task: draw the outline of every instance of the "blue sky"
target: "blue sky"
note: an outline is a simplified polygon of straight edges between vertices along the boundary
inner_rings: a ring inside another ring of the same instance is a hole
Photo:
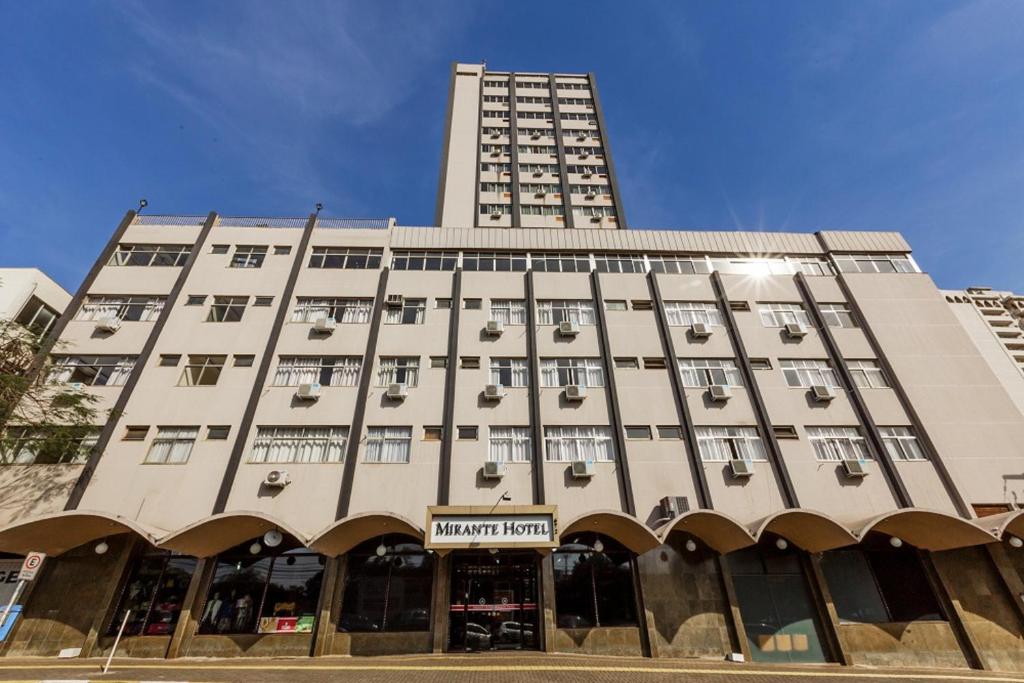
[[[450,61],[485,61],[495,70],[596,72],[628,217],[634,228],[808,230],[828,228],[900,230],[910,239],[919,262],[944,288],[980,284],[1024,290],[1024,2],[871,1],[498,3],[494,2],[64,2],[0,0],[0,266],[40,266],[74,290],[125,210],[148,197],[151,213],[219,213],[239,215],[305,215],[321,200],[328,216],[396,216],[402,225],[427,225],[433,216]]]

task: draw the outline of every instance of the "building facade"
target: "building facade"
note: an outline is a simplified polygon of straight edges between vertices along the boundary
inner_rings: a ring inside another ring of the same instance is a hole
[[[0,321],[15,321],[41,335],[46,335],[71,300],[71,295],[38,268],[0,268]]]
[[[58,463],[34,464],[30,438],[1,467],[0,550],[14,557],[35,550],[50,554],[2,648],[6,655],[49,655],[74,647],[84,656],[106,654],[123,625],[123,653],[148,657],[367,654],[509,649],[667,657],[743,657],[764,662],[833,662],[1022,670],[1024,643],[1024,416],[900,234],[879,232],[758,233],[590,229],[606,223],[528,225],[522,210],[489,222],[480,211],[475,167],[479,132],[461,116],[491,74],[456,65],[448,140],[437,227],[399,227],[391,220],[125,215],[51,335],[61,341],[51,382],[81,382],[110,416]],[[558,75],[547,80],[551,98],[562,96]]]

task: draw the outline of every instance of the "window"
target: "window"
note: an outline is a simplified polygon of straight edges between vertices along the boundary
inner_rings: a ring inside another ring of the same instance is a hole
[[[197,564],[197,558],[173,555],[169,551],[148,550],[134,561],[129,581],[125,585],[107,632],[110,637],[116,635],[125,619],[126,611],[131,611],[123,631],[124,636],[157,635],[170,636],[174,632],[192,576]]]
[[[448,360],[446,356],[430,356],[430,368],[446,368]]]
[[[403,298],[401,305],[388,305],[386,311],[385,324],[423,324],[425,315],[426,299],[417,299]]]
[[[528,387],[529,371],[526,358],[511,358],[491,357],[489,370],[489,384],[499,384],[505,387]]]
[[[772,275],[787,275],[793,272],[792,266],[785,259],[757,258],[746,258],[712,257],[711,261],[712,269],[721,273],[759,276]]]
[[[858,327],[848,303],[825,303],[820,305],[820,309],[825,322],[829,327],[842,328],[853,328]]]
[[[595,313],[592,300],[547,300],[549,301],[537,301],[538,325],[557,325],[565,321],[573,322],[582,325],[595,325]]]
[[[668,440],[679,440],[683,438],[682,428],[680,426],[672,425],[659,425],[657,428],[658,438]]]
[[[615,208],[611,206],[574,206],[572,210],[573,214],[577,216],[598,217],[615,217],[616,213]]]
[[[365,461],[369,463],[408,463],[410,459],[411,437],[411,427],[368,427]]]
[[[646,311],[653,310],[653,304],[651,300],[631,300],[632,309],[636,311]]]
[[[488,462],[532,462],[532,440],[529,427],[503,427],[489,426],[488,457]]]
[[[559,628],[587,628],[637,625],[636,618],[632,553],[611,538],[591,533],[580,533],[552,553],[556,611]]]
[[[883,442],[888,453],[894,460],[915,461],[923,461],[927,459],[916,437],[909,427],[879,427]]]
[[[627,311],[627,305],[625,300],[605,300],[605,304],[606,310],[611,311]]]
[[[808,315],[801,304],[793,303],[760,303],[759,308],[761,320],[764,327],[783,327],[788,324],[798,323],[807,327],[811,327]]]
[[[166,267],[183,266],[188,258],[193,245],[189,244],[170,244],[166,245],[150,244],[120,244],[107,265],[112,266]]]
[[[222,355],[213,356],[207,355],[189,355],[184,371],[179,381],[179,386],[212,386],[216,385],[226,360],[226,356]]]
[[[94,321],[112,317],[116,317],[124,321],[152,322],[158,318],[165,304],[165,297],[159,296],[88,296],[75,319],[85,321]]]
[[[614,273],[644,273],[646,270],[643,254],[595,254],[595,260],[596,270],[599,272]]]
[[[90,386],[124,386],[136,362],[136,356],[61,356],[54,359],[54,364],[50,371],[48,381],[55,384],[82,384]]]
[[[340,463],[344,461],[345,450],[349,428],[338,426],[270,427],[260,426],[257,431],[249,458],[249,463]]]
[[[478,440],[478,426],[458,426],[456,434],[459,440]]]
[[[702,460],[706,462],[727,462],[735,460],[766,461],[766,456],[763,444],[755,428],[751,427],[697,427],[695,431],[698,439],[698,447]]]
[[[567,167],[567,172],[571,174],[583,174],[585,178],[589,174],[596,174],[601,177],[606,177],[608,170],[607,166],[601,165],[579,165],[569,164]]]
[[[423,433],[423,441],[441,441],[443,437],[443,428],[440,426],[425,426]]]
[[[591,265],[589,255],[584,253],[530,253],[531,269],[540,272],[591,272]]]
[[[208,295],[188,295],[184,305],[187,306],[200,306],[204,305]]]
[[[522,215],[525,215],[563,216],[565,212],[563,206],[557,205],[538,205],[524,204],[520,207]]]
[[[480,192],[506,193],[511,192],[511,183],[487,182],[480,183]]]
[[[614,444],[610,428],[605,426],[547,426],[545,432],[546,460],[550,462],[597,461],[609,462],[614,460]]]
[[[392,258],[392,270],[431,271],[454,271],[458,263],[458,253],[453,251],[394,251]]]
[[[240,322],[246,306],[248,302],[248,297],[244,296],[215,296],[207,318],[207,322]]]
[[[637,358],[623,357],[618,357],[614,359],[615,367],[619,369],[639,369],[639,363]]]
[[[742,376],[733,359],[679,359],[679,368],[685,388],[701,388],[713,386],[743,387]]]
[[[230,426],[224,425],[222,426],[209,426],[207,429],[207,440],[227,440],[230,433]]]
[[[272,385],[293,387],[303,384],[317,383],[324,387],[357,386],[360,373],[361,358],[357,356],[336,356],[313,357],[281,356],[279,361]]]
[[[857,427],[807,427],[808,438],[815,451],[816,459],[821,462],[830,462],[834,461],[870,459],[870,455],[864,438]]]
[[[564,387],[568,385],[580,385],[588,387],[604,387],[604,371],[600,360],[596,358],[555,358],[551,359],[540,359],[541,387]]]
[[[877,360],[850,360],[846,363],[856,386],[863,389],[868,388],[887,388],[890,386],[880,365]]]
[[[695,323],[701,323],[713,326],[723,326],[722,315],[717,305],[712,302],[694,302],[672,301],[665,303],[665,312],[670,326],[689,326]]]
[[[240,245],[236,247],[230,263],[230,268],[261,268],[268,250],[266,246],[244,246]]]
[[[743,312],[750,311],[750,307],[749,302],[741,300],[731,300],[728,304],[730,310],[732,311]]]
[[[274,255],[289,255],[291,252],[291,245],[274,245]]]
[[[809,388],[815,386],[825,386],[838,389],[839,384],[832,368],[826,360],[797,359],[795,360],[779,360],[788,386],[796,388]]]
[[[826,259],[821,258],[811,257],[801,257],[790,260],[795,265],[797,270],[807,276],[828,276],[833,274],[831,267]]]
[[[148,434],[149,426],[127,426],[122,438],[126,441],[143,441]]]
[[[381,357],[378,372],[377,387],[387,387],[391,384],[397,383],[404,384],[410,387],[416,387],[418,383],[419,357]]]
[[[547,194],[560,195],[562,189],[560,184],[550,183],[522,183],[520,186],[520,192],[524,194]]]
[[[309,264],[309,268],[340,269],[376,269],[380,267],[382,255],[382,249],[332,247],[313,247]]]
[[[638,426],[625,426],[624,431],[627,439],[640,440],[650,440],[652,435],[650,426],[644,425],[640,425]]]
[[[373,305],[373,298],[319,298],[299,297],[292,314],[292,323],[310,323],[325,318],[334,318],[338,324],[361,324],[370,322]]]
[[[919,272],[915,265],[908,255],[891,255],[874,254],[870,255],[837,255],[833,257],[840,272],[847,273],[912,273]]]
[[[214,574],[200,619],[198,633],[206,634],[312,633],[323,573],[323,558],[303,548],[287,549],[291,544],[272,549],[263,547],[261,540],[257,537],[217,556]],[[251,553],[253,547],[259,548],[257,553]]]
[[[159,365],[162,367],[177,367],[181,358],[181,354],[161,354],[159,360]]]
[[[611,189],[609,185],[597,184],[575,185],[575,184],[570,186],[570,192],[574,194],[589,195],[587,194],[604,195],[611,195]]]
[[[766,358],[750,358],[749,361],[751,369],[756,370],[772,370],[772,365],[770,360]]]
[[[434,577],[434,556],[413,539],[397,535],[389,535],[368,540],[347,553],[347,560],[344,592],[337,629],[343,632],[401,633],[430,631],[431,623],[431,600]],[[378,555],[380,545],[386,549],[383,556]]]
[[[463,299],[463,309],[470,310],[480,310],[482,307],[482,300],[478,298],[467,298]]]
[[[879,623],[903,623],[928,620],[942,620],[943,616],[915,550],[911,548],[886,548],[869,540],[865,547],[827,551],[822,555],[822,568],[840,622]]]
[[[272,306],[273,300],[273,296],[257,296],[254,300],[253,307],[268,307]]]
[[[501,322],[505,325],[525,325],[527,321],[525,301],[518,299],[490,299],[490,319]]]
[[[661,357],[643,357],[644,369],[665,369],[667,366],[666,360]]]
[[[442,298],[438,297],[440,298],[435,298],[435,309],[446,310],[451,309],[452,305],[452,300],[449,298]]]
[[[795,426],[789,425],[773,425],[772,429],[774,434],[777,439],[798,439],[798,435]]]
[[[529,164],[519,163],[518,168],[520,173],[542,174],[546,173],[558,177],[560,176],[560,168],[558,164],[549,164],[527,163]]]
[[[236,367],[253,367],[255,356],[251,354],[235,354],[233,357],[233,365]]]
[[[99,430],[74,428],[69,428],[53,430],[49,429],[21,427],[11,427],[4,432],[0,441],[0,464],[12,465],[55,464],[80,464],[86,462],[90,453],[98,440]]]
[[[460,358],[460,364],[463,369],[480,369],[480,357],[472,357],[464,356]]]
[[[153,464],[182,464],[188,461],[198,434],[198,427],[159,427],[156,435],[143,462]]]
[[[213,244],[210,253],[216,255],[224,255],[228,254],[231,245],[223,244]]]

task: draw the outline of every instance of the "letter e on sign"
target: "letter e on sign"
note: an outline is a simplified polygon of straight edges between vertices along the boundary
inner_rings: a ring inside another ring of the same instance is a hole
[[[19,574],[20,579],[26,581],[30,581],[35,578],[42,565],[46,555],[40,552],[30,552],[26,556]]]

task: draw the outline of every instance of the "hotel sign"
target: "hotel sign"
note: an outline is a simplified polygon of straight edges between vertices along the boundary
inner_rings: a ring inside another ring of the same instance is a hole
[[[436,549],[494,548],[553,548],[558,546],[556,506],[435,506],[428,508],[427,527],[425,547]]]

